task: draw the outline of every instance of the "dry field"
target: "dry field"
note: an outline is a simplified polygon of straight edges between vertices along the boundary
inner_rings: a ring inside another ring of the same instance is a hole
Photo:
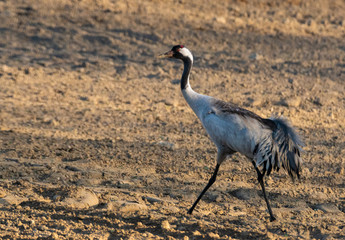
[[[341,0],[285,0],[224,0],[220,1],[194,0],[1,0],[0,5],[0,239],[345,239],[345,2]],[[179,81],[182,71],[182,63],[174,61],[163,61],[154,57],[168,50],[175,44],[184,44],[194,53],[195,64],[192,71],[191,84],[195,91],[235,103],[264,117],[284,115],[296,127],[306,143],[303,154],[304,164],[301,181],[293,183],[283,170],[271,175],[266,181],[270,200],[278,221],[270,222],[255,170],[245,157],[237,154],[222,165],[216,182],[203,198],[191,216],[186,212],[207,182],[215,165],[216,149],[180,92]]]

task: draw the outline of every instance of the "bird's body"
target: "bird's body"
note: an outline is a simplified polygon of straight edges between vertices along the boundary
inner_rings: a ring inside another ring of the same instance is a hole
[[[262,188],[272,222],[275,219],[266,196],[263,178],[265,174],[269,175],[273,169],[278,170],[282,167],[286,170],[292,178],[295,176],[299,177],[301,164],[300,153],[302,143],[298,136],[290,125],[284,120],[280,118],[264,119],[252,112],[215,98],[197,93],[191,87],[189,83],[189,77],[193,62],[193,57],[190,51],[182,45],[177,45],[172,48],[172,50],[163,55],[163,57],[182,59],[184,65],[184,69],[181,80],[181,89],[185,99],[196,115],[199,119],[217,148],[217,164],[214,172],[209,182],[189,211],[190,214],[203,195],[216,179],[216,177],[220,164],[235,152],[239,152],[251,160],[257,172],[259,181]]]
[[[226,150],[229,152],[240,152],[249,158],[253,158],[253,152],[256,145],[262,139],[259,139],[271,133],[271,130],[266,127],[255,118],[246,116],[249,112],[226,103],[214,98],[196,93],[190,88],[183,91],[186,100],[197,116],[206,130],[208,134],[219,150]]]

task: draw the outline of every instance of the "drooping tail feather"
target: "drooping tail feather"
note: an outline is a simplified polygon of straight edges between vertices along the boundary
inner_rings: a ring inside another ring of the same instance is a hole
[[[294,180],[294,177],[300,178],[300,175],[302,160],[300,156],[300,152],[302,151],[303,142],[295,131],[285,119],[281,118],[273,118],[264,120],[270,123],[272,134],[267,136],[263,139],[255,146],[254,153],[256,162],[256,166],[261,167],[265,172],[268,177],[273,169],[277,171],[282,167],[286,170],[290,177]]]
[[[285,119],[281,118],[270,118],[276,124],[276,128],[272,134],[274,149],[274,153],[276,158],[275,160],[277,164],[275,167],[279,169],[281,163],[283,168],[286,170],[292,179],[296,176],[300,179],[300,175],[302,160],[300,156],[300,153],[304,144],[299,136],[291,126]]]

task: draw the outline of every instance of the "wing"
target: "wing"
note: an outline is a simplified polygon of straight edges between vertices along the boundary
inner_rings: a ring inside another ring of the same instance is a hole
[[[220,100],[214,99],[213,103],[212,104],[215,110],[219,114],[223,113],[224,114],[236,114],[244,118],[250,118],[255,119],[259,122],[265,127],[267,127],[273,130],[276,128],[276,124],[270,119],[265,119],[250,111],[239,107],[231,103],[225,102]]]
[[[211,110],[204,115],[202,122],[204,126],[211,138],[216,144],[218,146],[226,146],[233,150],[241,153],[250,158],[253,158],[253,152],[256,144],[263,138],[272,133],[270,121],[265,125],[266,121],[255,114],[249,111],[221,101],[215,100],[211,106]]]

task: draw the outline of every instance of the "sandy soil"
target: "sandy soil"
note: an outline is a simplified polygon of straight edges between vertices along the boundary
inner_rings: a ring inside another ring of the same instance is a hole
[[[345,2],[340,0],[328,1],[260,1],[210,1],[60,0],[2,0],[0,6],[0,239],[297,239],[345,239],[345,230]],[[195,54],[195,63],[190,83],[196,91],[230,101],[264,116],[285,115],[305,139],[304,166],[301,182],[293,183],[283,171],[273,174],[267,181],[269,198],[278,220],[271,224],[253,166],[240,154],[222,165],[217,181],[198,205],[193,215],[189,216],[186,212],[207,182],[215,165],[216,150],[199,122],[184,100],[179,88],[179,80],[182,70],[181,62],[158,60],[155,56],[170,49],[174,44],[184,44]]]

